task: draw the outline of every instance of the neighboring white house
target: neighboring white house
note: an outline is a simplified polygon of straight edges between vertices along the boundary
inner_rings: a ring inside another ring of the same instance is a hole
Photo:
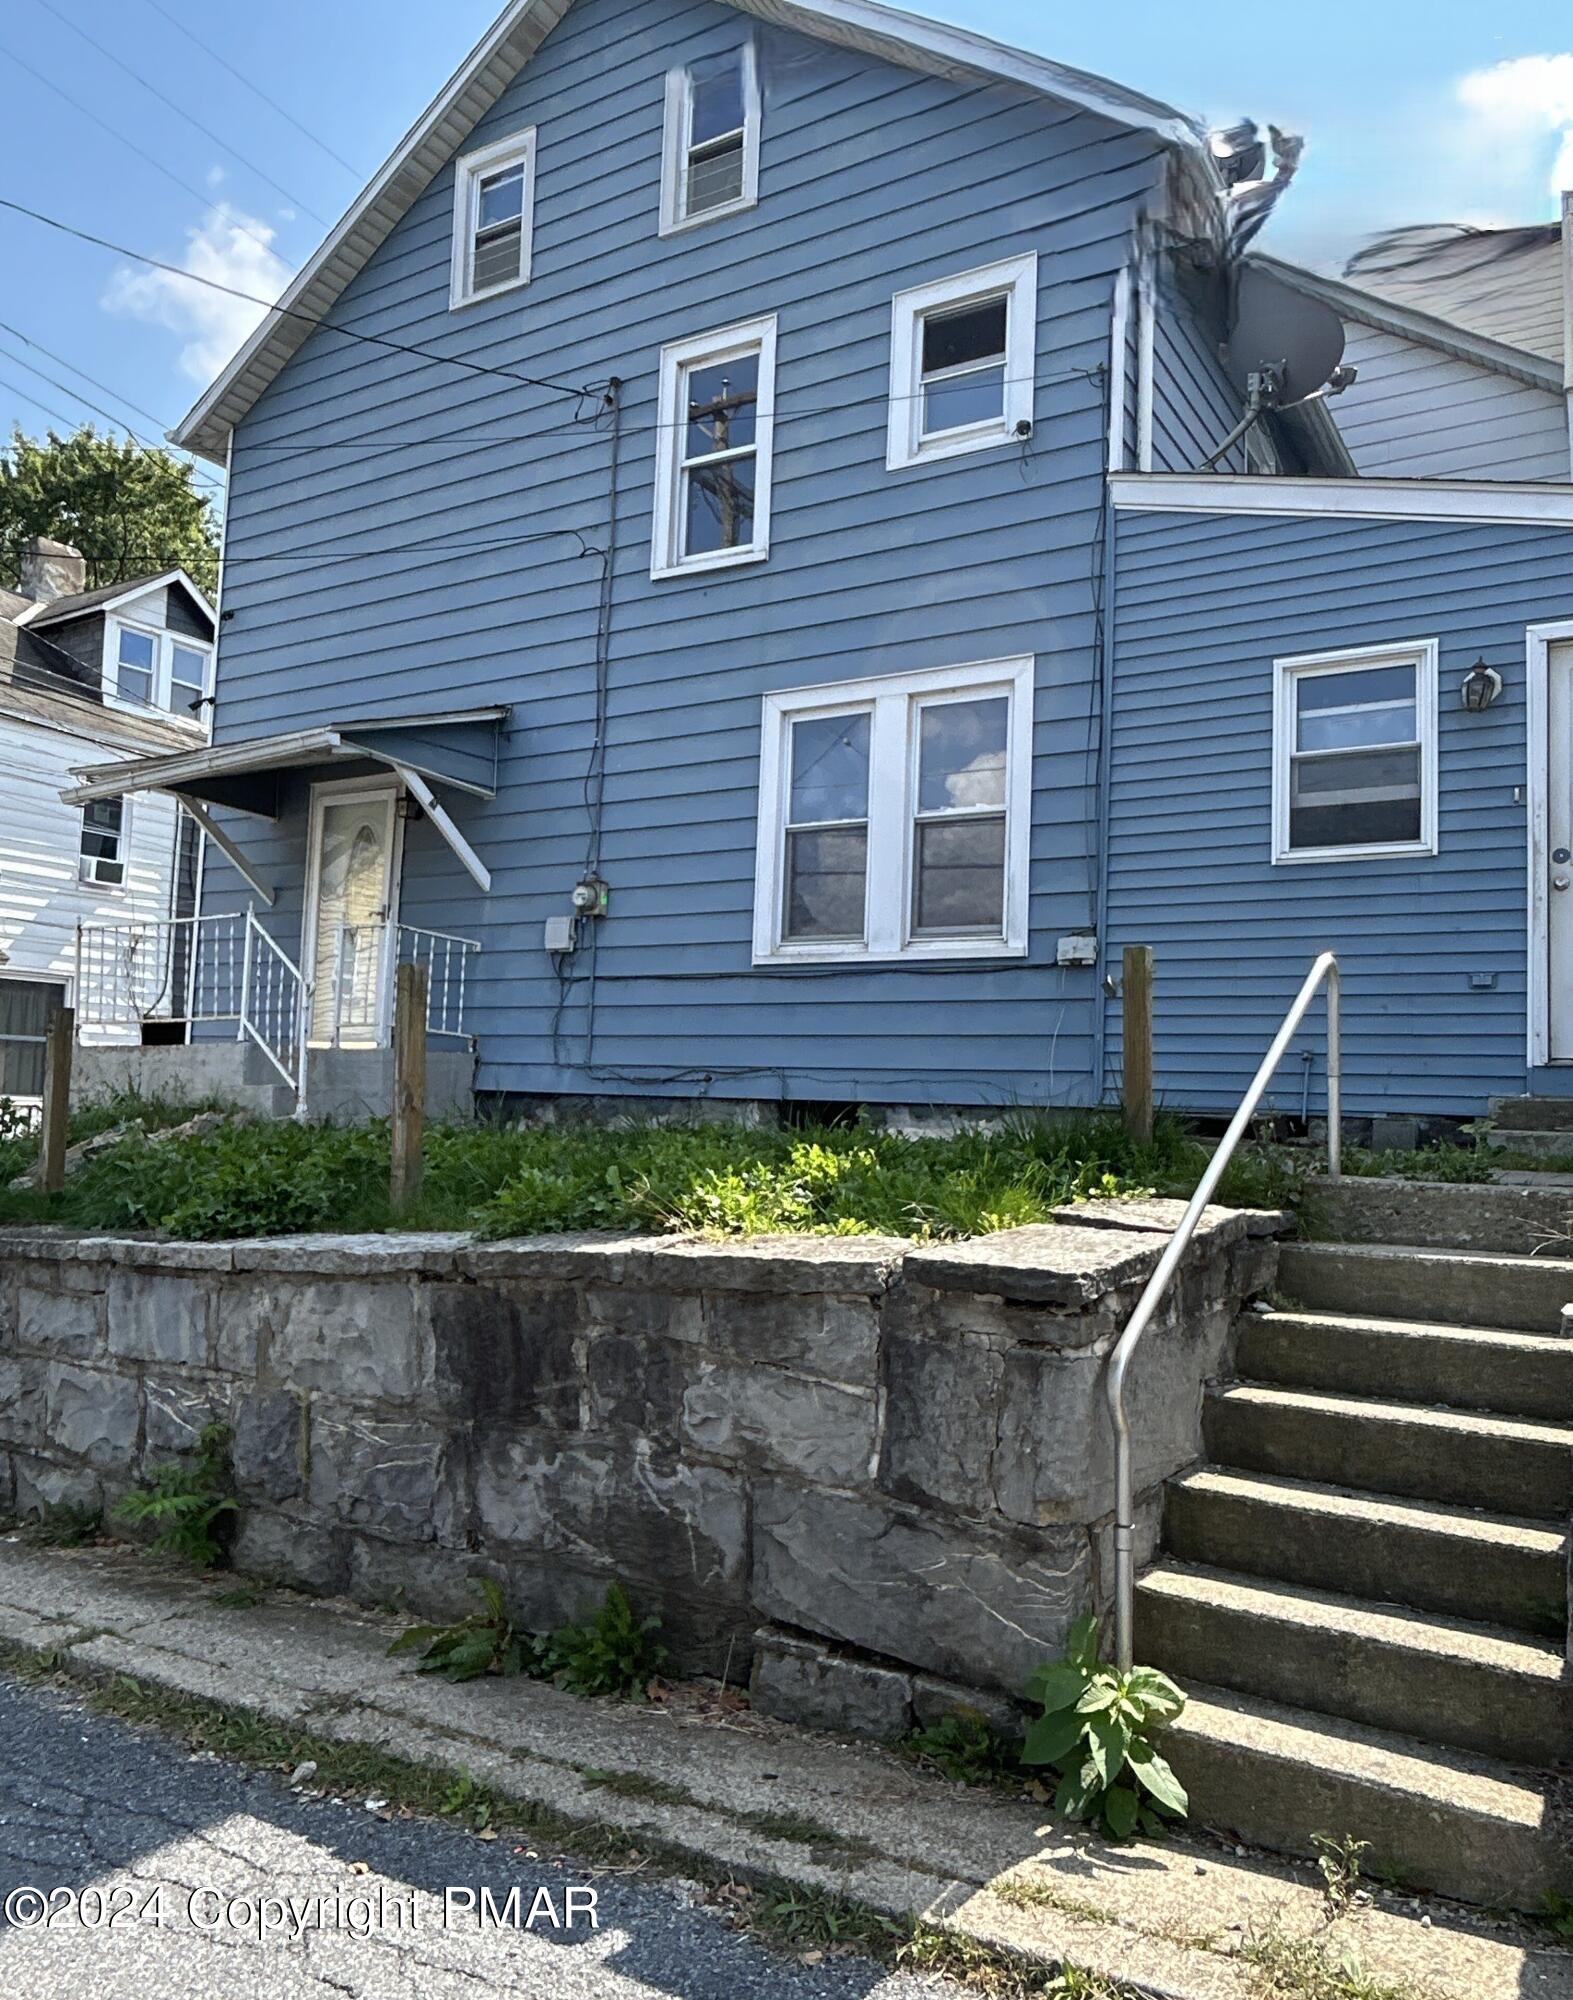
[[[208,736],[216,618],[213,609],[185,572],[173,571],[88,591],[80,553],[39,537],[24,554],[18,591],[0,590],[0,1097],[37,1098],[42,1086],[44,1037],[50,1016],[63,1004],[79,1007],[81,1040],[108,1043],[185,1037],[178,996],[184,972],[180,946],[167,950],[161,977],[175,997],[142,995],[135,1007],[108,993],[144,922],[189,914],[196,906],[201,837],[194,822],[166,795],[72,807],[61,800],[76,768],[103,758],[198,747]],[[92,954],[78,994],[78,925],[92,926]]]

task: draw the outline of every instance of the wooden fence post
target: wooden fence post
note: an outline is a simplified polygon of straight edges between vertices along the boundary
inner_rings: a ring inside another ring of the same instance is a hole
[[[1141,1145],[1152,1140],[1154,1123],[1152,990],[1154,956],[1151,946],[1126,945],[1123,955],[1123,1100],[1125,1129],[1129,1137]]]
[[[61,1191],[65,1184],[71,1073],[74,1042],[75,1009],[62,1007],[50,1019],[46,1034],[44,1083],[41,1122],[40,1186],[47,1194]]]
[[[426,1100],[428,975],[425,966],[401,962],[396,971],[393,1053],[394,1061],[392,1110],[390,1200],[394,1214],[405,1212],[420,1195],[423,1175],[422,1145]]]

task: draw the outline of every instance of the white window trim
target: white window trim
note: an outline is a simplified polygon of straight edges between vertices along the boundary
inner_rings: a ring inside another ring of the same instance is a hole
[[[665,85],[659,236],[669,236],[716,221],[757,205],[761,108],[755,47],[751,38],[739,46],[742,61],[743,133],[742,188],[738,197],[691,215],[684,210],[687,180],[686,170],[692,101],[691,68],[682,65],[668,70]]]
[[[105,618],[101,676],[101,688],[105,706],[123,713],[145,715],[153,711],[205,733],[206,725],[202,714],[170,707],[174,647],[179,646],[205,656],[202,694],[210,699],[213,691],[215,643],[135,618],[110,615]],[[118,694],[119,642],[122,630],[136,631],[153,642],[153,686],[149,705]]]
[[[536,169],[537,129],[530,127],[463,156],[456,162],[450,282],[450,311],[484,301],[527,285],[531,271]],[[471,286],[471,267],[481,179],[514,163],[522,165],[520,270],[518,276],[479,290]]]
[[[1032,252],[899,292],[893,300],[886,470],[895,470],[1017,442],[1019,426],[1033,422],[1035,401],[1037,253]],[[1008,295],[1003,414],[999,419],[921,438],[922,402],[920,387],[922,348],[920,328],[925,313],[958,306],[1002,292]]]
[[[121,869],[119,881],[108,881],[96,873],[100,857],[90,857],[83,851],[88,807],[84,805],[79,810],[77,875],[80,884],[113,893],[122,892],[130,888],[130,847],[133,818],[132,800],[125,794],[120,798],[121,816],[116,859]]]
[[[656,580],[764,561],[769,553],[776,339],[776,316],[769,315],[742,324],[665,345],[660,351],[656,475],[653,516],[651,578]],[[684,370],[696,363],[711,365],[758,350],[758,384],[755,407],[755,481],[753,539],[749,544],[682,557],[679,552],[683,520],[680,490],[686,415],[679,407]]]
[[[1438,641],[1434,638],[1421,641],[1378,645],[1278,658],[1274,662],[1275,685],[1272,790],[1272,860],[1274,865],[1357,864],[1403,857],[1434,856],[1438,851]],[[1421,834],[1418,841],[1291,849],[1289,843],[1290,757],[1295,738],[1294,685],[1300,676],[1410,663],[1416,668],[1416,723],[1421,751]]]
[[[763,701],[753,949],[753,964],[852,963],[1020,957],[1028,950],[1034,659],[1031,655],[767,694]],[[912,718],[920,702],[936,696],[973,697],[992,692],[1010,697],[1006,760],[1006,829],[1002,936],[911,937],[914,775]],[[786,941],[783,936],[786,815],[789,801],[790,726],[794,720],[861,710],[871,713],[865,940]]]

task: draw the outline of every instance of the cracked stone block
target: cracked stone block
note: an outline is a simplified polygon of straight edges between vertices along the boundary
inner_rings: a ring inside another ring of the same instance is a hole
[[[992,1464],[996,1505],[1011,1519],[1027,1523],[1098,1520],[1113,1507],[1113,1442],[1104,1394],[1105,1353],[1084,1351],[1064,1353],[1023,1346],[1006,1356],[998,1447]],[[1233,1314],[1223,1307],[1193,1311],[1184,1297],[1146,1333],[1127,1376],[1126,1399],[1134,1443],[1135,1482],[1139,1488],[1155,1484],[1202,1456],[1201,1416],[1204,1384],[1222,1371],[1228,1354]]]
[[[907,1734],[912,1725],[912,1676],[874,1663],[846,1657],[821,1644],[766,1628],[757,1633],[749,1693],[756,1710],[800,1725],[829,1732],[888,1741]]]
[[[41,1359],[0,1357],[0,1441],[22,1446],[40,1446],[46,1442],[45,1380],[48,1364]]]
[[[268,1366],[273,1379],[296,1388],[325,1392],[354,1402],[411,1401],[428,1384],[427,1346],[417,1314],[412,1281],[329,1280],[296,1282],[282,1280],[270,1287],[269,1310],[273,1327]]]
[[[483,1574],[501,1576],[499,1565],[455,1549],[419,1546],[362,1533],[348,1535],[348,1594],[358,1602],[400,1614],[411,1613],[424,1620],[447,1622],[460,1620],[480,1608],[482,1601],[475,1579]]]
[[[247,1507],[240,1513],[230,1556],[235,1569],[245,1574],[320,1594],[336,1594],[346,1587],[349,1575],[348,1553],[342,1534],[279,1514]]]
[[[51,1447],[103,1469],[123,1471],[134,1462],[141,1425],[137,1379],[66,1363],[50,1364],[46,1380],[46,1424]]]
[[[15,1514],[24,1519],[43,1519],[58,1508],[67,1507],[92,1511],[100,1510],[104,1503],[103,1487],[98,1477],[89,1468],[66,1466],[18,1453],[12,1458]]]
[[[1041,1529],[1028,1533],[942,1519],[891,1503],[807,1490],[781,1480],[755,1487],[753,1602],[766,1617],[943,1676],[1017,1692],[1037,1665],[1062,1653],[1069,1627],[1090,1601],[1090,1555],[1087,1532],[1079,1527]]]
[[[431,1286],[424,1295],[433,1331],[437,1394],[458,1417],[487,1426],[527,1427],[538,1424],[577,1428],[581,1386],[575,1346],[583,1312],[575,1289],[567,1285],[468,1285]]]
[[[887,1334],[883,1357],[887,1398],[885,1435],[879,1477],[880,1486],[900,1499],[934,1502],[976,1514],[992,1505],[987,1472],[998,1437],[1004,1359],[984,1342],[916,1338],[903,1333]]]
[[[316,1404],[310,1414],[309,1499],[315,1514],[413,1541],[455,1542],[468,1528],[462,1444],[446,1431],[425,1421],[365,1416]]]
[[[40,1288],[23,1282],[17,1286],[16,1313],[16,1343],[20,1348],[36,1350],[66,1358],[88,1357],[102,1351],[104,1343],[104,1309],[102,1295]]]
[[[144,1383],[145,1413],[144,1462],[194,1452],[199,1448],[200,1434],[205,1425],[227,1421],[229,1413],[224,1391],[218,1384],[146,1377]]]
[[[699,1296],[658,1292],[639,1287],[590,1284],[583,1287],[583,1304],[591,1324],[637,1338],[661,1337],[682,1342],[695,1342],[703,1338],[703,1303]]]
[[[592,1432],[614,1432],[674,1447],[679,1437],[685,1391],[696,1364],[692,1346],[681,1340],[626,1334],[609,1330],[592,1332],[587,1341],[585,1368],[588,1396],[588,1429]]]
[[[951,1715],[980,1718],[995,1734],[1013,1743],[1022,1740],[1032,1713],[1030,1705],[1010,1697],[930,1675],[918,1674],[912,1678],[913,1721],[918,1728],[929,1728]]]
[[[208,1329],[210,1298],[207,1287],[181,1274],[160,1274],[118,1269],[111,1274],[107,1295],[108,1346],[111,1354],[140,1360],[188,1366],[204,1366],[208,1361]]]
[[[0,1514],[12,1514],[15,1510],[15,1478],[13,1462],[10,1453],[0,1452]]]
[[[683,1398],[682,1425],[687,1440],[700,1451],[768,1469],[795,1472],[807,1479],[835,1486],[862,1485],[872,1477],[877,1441],[877,1406],[872,1392],[852,1390],[779,1369],[718,1361],[701,1363]]]
[[[233,1411],[232,1467],[238,1492],[244,1497],[256,1496],[278,1503],[295,1498],[303,1491],[306,1456],[306,1420],[304,1399],[287,1390],[264,1390],[241,1397]]]
[[[827,1380],[873,1386],[879,1325],[873,1306],[866,1300],[799,1294],[729,1293],[706,1295],[702,1303],[705,1343],[723,1348],[743,1360],[815,1375]]]
[[[271,1294],[250,1277],[219,1285],[213,1296],[212,1321],[215,1366],[223,1371],[253,1380],[259,1375],[271,1330]]]

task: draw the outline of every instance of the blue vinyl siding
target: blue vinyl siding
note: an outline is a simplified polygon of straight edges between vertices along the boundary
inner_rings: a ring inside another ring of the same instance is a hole
[[[1568,414],[1562,395],[1477,366],[1419,342],[1349,322],[1344,359],[1358,368],[1357,380],[1331,407],[1360,474],[1373,476],[1567,481],[1569,474]]]
[[[438,175],[235,435],[217,734],[223,742],[338,719],[511,702],[496,800],[444,799],[494,875],[491,897],[478,895],[427,825],[409,829],[401,915],[484,940],[473,994],[483,1090],[713,1089],[715,1094],[949,1102],[1086,1101],[1093,1093],[1094,974],[1054,967],[1056,937],[1092,921],[1098,568],[1110,294],[1142,206],[1156,204],[1166,165],[1154,139],[1019,91],[945,81],[772,29],[708,0],[580,0],[459,151],[538,126],[533,275],[527,289],[448,312],[452,167]],[[1019,963],[754,970],[750,963],[761,696],[767,691],[1023,654],[1037,658],[1030,959]],[[779,315],[772,548],[768,563],[653,584],[649,572],[659,346],[769,312]],[[894,473],[884,468],[891,295],[1032,248],[1039,256],[1037,427],[1030,443]],[[668,65],[735,46],[751,31],[759,50],[764,107],[758,208],[664,240],[657,237],[663,77]],[[585,863],[600,561],[615,504],[601,867],[612,907],[560,990],[541,940]],[[623,379],[622,457],[613,495],[609,425],[588,400],[333,337],[335,324],[568,386]],[[303,789],[273,832],[235,828],[280,882],[275,935],[298,948]],[[236,878],[215,863],[207,906],[235,898]],[[583,1061],[594,968],[594,1067]]]
[[[1107,958],[1136,941],[1156,948],[1155,1073],[1165,1102],[1206,1111],[1232,1110],[1315,953],[1332,946],[1344,960],[1347,1109],[1480,1115],[1490,1096],[1526,1089],[1526,818],[1525,625],[1573,614],[1573,539],[1565,529],[1119,514]],[[1270,859],[1274,657],[1434,637],[1439,641],[1439,852],[1435,857],[1272,866]],[[1465,713],[1457,689],[1478,654],[1504,675],[1504,694],[1486,713]],[[1303,1070],[1292,1052],[1274,1094],[1280,1110],[1299,1110]],[[1325,1075],[1319,1013],[1302,1040],[1314,1053],[1311,1108],[1321,1110]],[[1119,1008],[1109,1007],[1106,1082],[1118,1088]]]
[[[1183,279],[1167,264],[1160,278],[1154,343],[1153,472],[1191,472],[1219,445],[1243,415],[1244,399],[1227,379],[1218,355],[1219,308],[1199,278]],[[1224,473],[1245,471],[1243,444],[1220,460],[1217,469]]]

